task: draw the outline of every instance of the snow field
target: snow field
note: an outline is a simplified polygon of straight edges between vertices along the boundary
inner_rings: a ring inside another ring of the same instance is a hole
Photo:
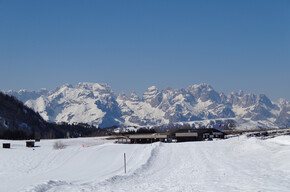
[[[52,192],[61,191],[109,191],[116,192],[135,191],[161,191],[231,191],[289,191],[290,187],[290,136],[282,136],[267,140],[259,140],[255,138],[247,138],[243,136],[225,140],[202,142],[174,143],[134,144],[114,144],[110,141],[102,138],[84,138],[60,140],[67,145],[65,149],[57,150],[52,148],[56,140],[42,140],[35,149],[25,148],[25,141],[12,141],[12,149],[0,149],[0,191]],[[127,174],[124,173],[123,158],[125,152],[127,157]]]
[[[127,172],[132,172],[139,167],[140,163],[146,162],[146,157],[150,157],[150,154],[152,146],[142,145],[126,145],[126,148],[122,145],[112,143],[113,141],[86,138],[88,139],[78,139],[60,140],[66,145],[66,149],[53,150],[53,145],[57,140],[43,140],[39,143],[35,144],[40,146],[33,149],[25,147],[25,141],[12,141],[12,149],[0,149],[0,181],[1,179],[0,191],[46,191],[51,188],[61,185],[77,185],[84,182],[101,181],[116,175],[120,175],[124,174],[123,165],[123,154],[126,153],[128,162],[131,166],[127,168]],[[137,150],[143,153],[139,155],[133,155]],[[93,142],[96,145],[90,146]],[[88,147],[83,147],[88,145]]]
[[[280,149],[280,146],[269,146],[259,140],[253,139],[248,139],[244,138],[235,138],[230,140],[210,142],[179,143],[175,144],[162,144],[159,148],[158,152],[151,162],[148,169],[144,169],[131,177],[128,177],[121,182],[108,183],[102,186],[101,191],[126,191],[130,190],[137,191],[217,191],[289,191],[290,184],[288,182],[290,178],[290,173],[286,170],[290,170],[290,165],[289,161],[290,147],[285,151]],[[288,154],[287,160],[283,160],[282,153]],[[285,166],[281,169],[277,163],[280,162]]]

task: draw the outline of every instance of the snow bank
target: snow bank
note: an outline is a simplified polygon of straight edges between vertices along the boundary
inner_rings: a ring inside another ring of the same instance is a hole
[[[278,136],[280,137],[276,137],[268,140],[270,142],[271,142],[284,145],[290,145],[290,137],[288,136]]]

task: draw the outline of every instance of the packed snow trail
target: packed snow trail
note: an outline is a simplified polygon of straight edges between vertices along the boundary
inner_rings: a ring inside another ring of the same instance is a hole
[[[63,191],[76,192],[98,192],[153,191],[170,191],[175,192],[198,191],[242,191],[255,192],[259,191],[288,192],[290,188],[290,136],[285,136],[267,140],[261,140],[253,138],[240,137],[225,140],[204,142],[173,143],[135,144],[128,145],[116,144],[103,144],[86,148],[79,147],[82,139],[69,141],[70,146],[62,150],[51,150],[53,141],[49,141],[35,151],[24,149],[16,151],[0,150],[1,157],[0,162],[0,176],[1,182],[0,191],[53,192]],[[122,157],[125,151],[127,156],[127,174],[124,174]],[[11,161],[7,162],[1,158],[3,154],[10,155]]]
[[[242,140],[230,140],[211,142],[202,142],[169,144],[162,144],[155,155],[147,166],[130,176],[121,178],[118,180],[110,180],[99,185],[95,188],[99,191],[155,191],[178,191],[182,192],[187,191],[246,191],[289,191],[290,187],[290,156],[289,145],[286,150],[280,149],[281,146],[276,146],[260,140],[243,138]],[[281,163],[286,167],[280,169]]]

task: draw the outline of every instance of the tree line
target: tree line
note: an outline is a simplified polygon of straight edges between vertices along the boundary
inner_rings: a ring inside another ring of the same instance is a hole
[[[81,123],[72,124],[64,123],[53,123],[47,122],[37,113],[25,105],[14,97],[0,92],[0,139],[34,139],[39,138],[48,139],[73,137],[85,137],[103,135],[107,135],[108,133],[107,129],[100,129],[92,125]]]

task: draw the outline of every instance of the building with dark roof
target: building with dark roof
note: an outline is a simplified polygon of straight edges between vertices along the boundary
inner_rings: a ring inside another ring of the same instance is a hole
[[[211,140],[215,138],[218,139],[224,139],[225,137],[225,133],[213,128],[202,128],[200,129],[181,129],[176,132],[175,135],[177,142],[196,141]]]
[[[130,143],[147,143],[160,142],[158,141],[163,142],[167,142],[168,136],[167,134],[163,134],[156,133],[152,134],[133,134],[128,136],[129,140],[130,138]]]

